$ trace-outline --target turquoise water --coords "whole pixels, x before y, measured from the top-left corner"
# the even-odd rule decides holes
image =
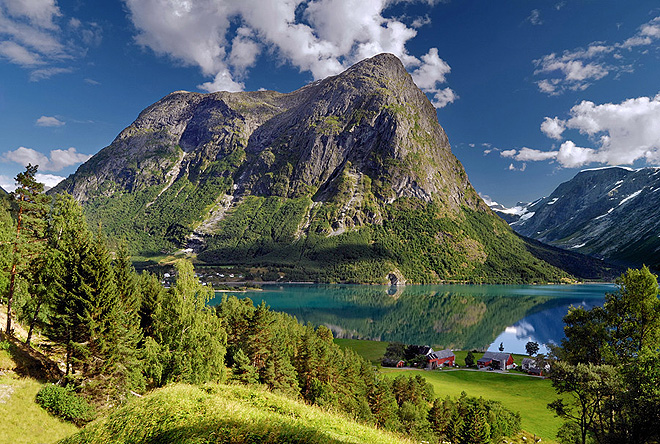
[[[252,291],[244,293],[230,293],[240,298],[249,297],[256,305],[263,300],[274,310],[294,315],[301,322],[328,326],[337,337],[393,341],[438,347],[450,347],[458,349],[497,349],[502,341],[507,352],[524,353],[524,344],[530,340],[541,343],[559,343],[563,337],[563,317],[571,305],[590,307],[603,304],[605,294],[616,289],[612,284],[522,286],[451,285],[391,287],[360,285],[307,285],[289,284],[264,286],[263,291]],[[219,293],[211,304],[219,302],[221,297]]]

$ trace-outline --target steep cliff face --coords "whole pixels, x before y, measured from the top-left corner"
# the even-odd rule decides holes
[[[359,62],[342,74],[313,83],[286,95],[270,91],[259,92],[198,94],[180,91],[171,94],[143,111],[133,124],[56,189],[68,191],[85,205],[91,221],[100,221],[112,235],[127,237],[135,250],[143,254],[172,251],[187,244],[202,252],[199,257],[212,263],[249,261],[298,267],[302,261],[313,261],[317,271],[330,250],[344,262],[353,257],[352,268],[376,267],[381,275],[388,270],[403,275],[394,245],[380,245],[378,239],[401,240],[410,234],[388,225],[412,214],[446,222],[446,231],[427,233],[435,248],[457,252],[449,262],[432,266],[436,271],[422,273],[424,282],[468,277],[488,262],[488,241],[470,233],[462,224],[474,216],[495,235],[509,239],[511,232],[493,216],[471,186],[460,162],[454,157],[434,109],[395,56],[384,54]],[[431,254],[420,247],[418,254]]]

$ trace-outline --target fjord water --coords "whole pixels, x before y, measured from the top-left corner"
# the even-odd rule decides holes
[[[434,285],[395,287],[360,285],[287,284],[283,285],[265,285],[262,291],[250,291],[243,293],[230,293],[240,298],[249,297],[257,305],[263,300],[274,310],[285,312],[296,317],[301,322],[328,326],[337,337],[391,341],[458,349],[497,349],[502,341],[507,352],[524,353],[526,343],[530,340],[543,344],[560,342],[563,337],[563,317],[571,305],[591,307],[603,304],[606,293],[614,291],[616,286],[608,284],[510,286],[506,285]],[[212,304],[219,303],[223,293],[218,293]]]

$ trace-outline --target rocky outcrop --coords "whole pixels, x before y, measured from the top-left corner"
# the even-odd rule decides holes
[[[332,198],[336,191],[336,181],[344,171],[355,176],[367,175],[376,185],[374,193],[378,199],[388,202],[400,197],[415,197],[428,201],[440,199],[453,209],[465,204],[475,209],[482,204],[473,194],[463,167],[452,154],[445,132],[438,123],[433,106],[415,85],[399,60],[392,55],[383,54],[357,64],[342,74],[316,82],[289,94],[266,91],[262,92],[201,94],[182,91],[174,92],[143,111],[133,124],[120,133],[110,146],[101,151],[57,188],[69,192],[83,203],[95,197],[140,191],[152,186],[162,186],[185,174],[194,181],[212,173],[206,168],[209,163],[223,159],[237,150],[243,151],[239,174],[233,174],[235,194],[280,195],[286,198],[315,193],[321,200]]]

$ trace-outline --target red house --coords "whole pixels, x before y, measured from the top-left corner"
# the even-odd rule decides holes
[[[441,350],[432,352],[427,355],[428,361],[428,366],[433,369],[443,366],[453,366],[454,364],[455,356],[451,350]]]
[[[405,366],[405,362],[403,360],[399,360],[396,365],[397,368],[403,368]]]
[[[495,369],[504,370],[512,368],[514,361],[512,355],[508,353],[492,352],[488,351],[484,353],[482,358],[477,361],[478,368],[491,367]]]

